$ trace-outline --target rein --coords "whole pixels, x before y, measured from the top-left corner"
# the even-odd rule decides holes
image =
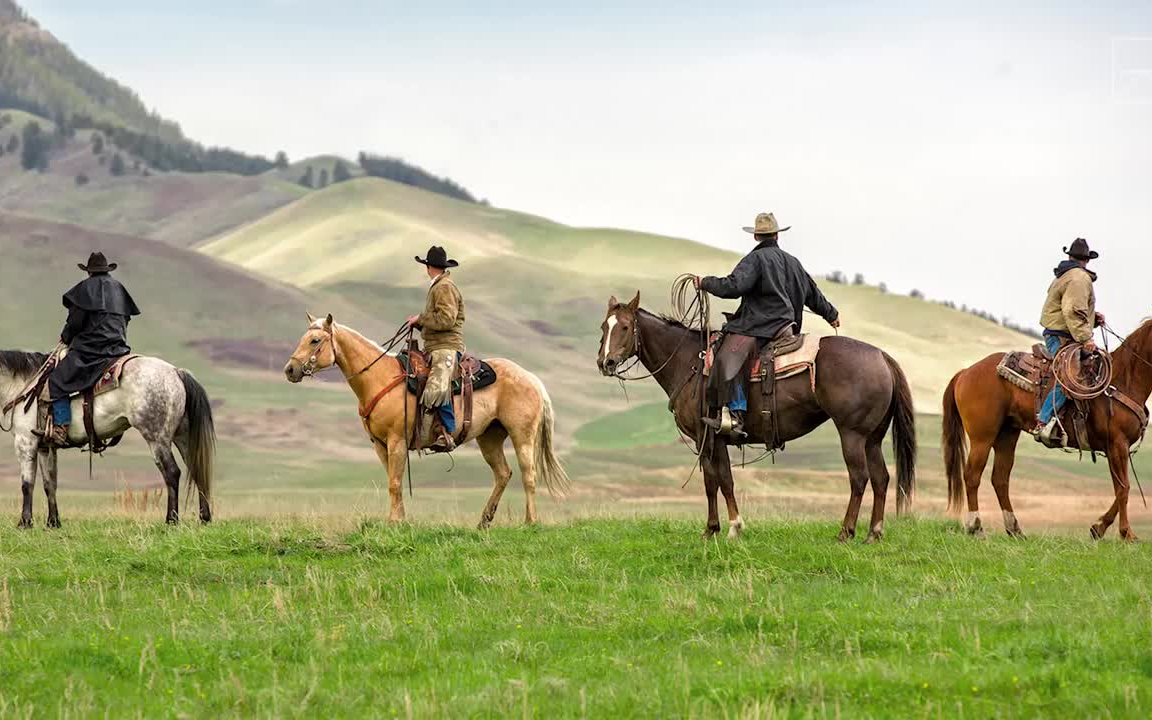
[[[0,412],[0,431],[9,432],[15,427],[15,409],[22,402],[28,399],[31,394],[39,387],[41,378],[57,360],[59,354],[65,347],[63,343],[59,343],[51,353],[40,368],[33,374],[28,382],[21,390],[14,399],[4,405]],[[8,427],[4,428],[4,419],[7,415],[10,419]]]
[[[309,359],[302,366],[302,374],[306,377],[312,377],[328,368],[318,368],[318,356],[325,344],[331,342],[334,361],[329,368],[339,365],[336,349],[335,336],[335,324],[329,328],[329,334],[317,347]],[[381,360],[402,340],[410,335],[410,328],[406,321],[395,334],[386,342],[383,350],[373,361],[360,370],[350,375],[344,374],[345,379],[349,381],[365,373],[377,364]]]

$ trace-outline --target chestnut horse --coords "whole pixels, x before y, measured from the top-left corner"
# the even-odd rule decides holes
[[[854,537],[863,495],[870,482],[873,492],[873,508],[866,542],[877,542],[882,536],[889,475],[881,444],[892,426],[897,470],[897,512],[909,510],[915,485],[916,439],[911,391],[900,365],[879,349],[849,337],[823,337],[817,357],[815,391],[808,373],[775,382],[780,442],[805,436],[830,418],[836,426],[849,476],[851,494],[838,539],[842,542]],[[669,404],[679,431],[696,441],[706,431],[700,414],[705,383],[700,360],[701,332],[641,310],[638,293],[629,304],[610,298],[604,323],[598,364],[603,375],[615,377],[623,362],[635,356],[670,397]],[[716,491],[724,493],[729,516],[729,538],[737,538],[745,526],[736,502],[728,445],[721,436],[705,444],[701,458],[708,509],[705,539],[720,532]],[[764,418],[762,392],[751,392],[745,428],[751,441],[763,442],[770,431]]]
[[[385,353],[382,347],[353,330],[335,323],[331,315],[319,321],[308,315],[310,325],[283,371],[290,382],[299,384],[304,377],[334,366],[339,367],[359,401],[363,420],[378,457],[388,470],[391,505],[389,520],[396,523],[406,518],[401,485],[407,464],[410,440],[414,433],[417,414],[416,398],[406,390],[405,373],[396,357]],[[535,493],[536,481],[540,478],[552,495],[566,494],[570,482],[553,449],[554,417],[550,398],[540,379],[509,360],[495,359],[488,361],[498,376],[496,383],[474,394],[473,421],[465,442],[475,440],[494,475],[494,487],[478,526],[488,528],[512,473],[504,454],[504,443],[510,436],[516,453],[526,497],[526,522],[533,525],[537,520]]]
[[[1006,531],[1011,537],[1025,537],[1013,510],[1009,494],[1009,482],[1021,431],[1036,425],[1035,395],[1000,378],[996,369],[1005,353],[996,353],[957,373],[943,395],[943,450],[949,493],[949,510],[959,512],[966,495],[968,514],[965,524],[968,533],[982,537],[983,530],[979,515],[978,490],[991,450],[995,451],[991,482],[1003,513]],[[1113,354],[1113,390],[1089,402],[1086,429],[1091,450],[1106,453],[1115,495],[1113,503],[1090,529],[1092,538],[1101,539],[1118,515],[1121,539],[1136,541],[1128,516],[1130,449],[1142,438],[1146,425],[1146,413],[1139,413],[1152,391],[1152,322],[1144,322]],[[1122,401],[1122,397],[1132,402],[1133,408]],[[1064,425],[1072,432],[1072,422]]]

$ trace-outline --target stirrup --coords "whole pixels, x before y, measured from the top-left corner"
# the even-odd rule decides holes
[[[53,447],[61,449],[69,447],[68,430],[68,426],[59,426],[51,423],[46,430],[36,429],[32,430],[33,435],[40,438],[40,445],[48,449]]]
[[[746,438],[747,434],[743,430],[742,425],[736,423],[730,410],[726,405],[720,409],[719,418],[703,418],[703,423],[717,432],[718,435],[740,439]]]
[[[1056,436],[1059,425],[1057,419],[1053,417],[1036,435],[1036,440],[1045,446],[1051,449],[1059,449],[1065,446],[1064,436]]]

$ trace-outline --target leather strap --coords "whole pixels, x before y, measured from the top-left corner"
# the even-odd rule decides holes
[[[402,383],[407,380],[408,375],[400,375],[381,390],[370,402],[365,408],[360,409],[359,413],[366,426],[368,419],[382,398]]]
[[[1128,409],[1140,420],[1142,432],[1147,428],[1149,421],[1144,409],[1133,400],[1114,386],[1109,386],[1104,393],[1107,397],[1117,400]]]

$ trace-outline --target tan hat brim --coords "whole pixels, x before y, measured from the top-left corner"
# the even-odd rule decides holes
[[[754,227],[746,226],[742,228],[745,232],[752,234],[756,234],[757,232]],[[777,232],[784,232],[790,229],[792,226],[787,226],[776,231]],[[764,234],[771,234],[769,233],[761,233]]]

